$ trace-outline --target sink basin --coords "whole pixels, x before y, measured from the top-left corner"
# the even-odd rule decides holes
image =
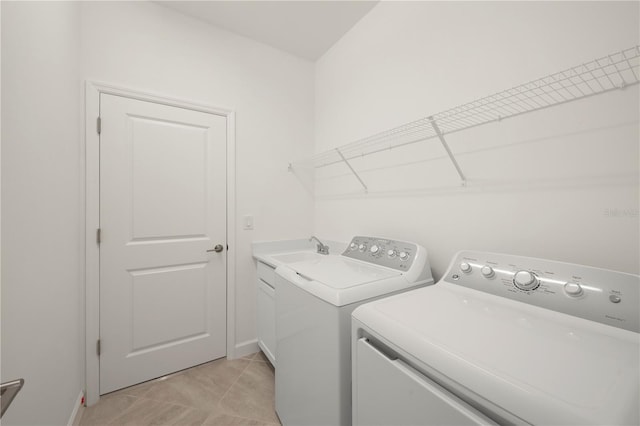
[[[297,262],[315,260],[324,255],[322,255],[312,252],[293,252],[295,253],[290,253],[271,256],[274,260],[284,263],[293,263]]]

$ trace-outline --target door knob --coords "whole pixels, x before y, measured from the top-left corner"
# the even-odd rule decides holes
[[[205,250],[208,252],[214,252],[218,253],[223,251],[223,246],[221,244],[217,244],[213,249]]]

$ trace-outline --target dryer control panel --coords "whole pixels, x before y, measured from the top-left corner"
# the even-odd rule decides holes
[[[443,279],[444,281],[545,308],[624,329],[640,333],[640,276],[592,267],[549,260],[511,255],[470,251],[458,252]]]
[[[418,252],[418,246],[413,243],[375,237],[355,236],[351,241],[342,255],[351,258],[402,271],[408,271],[414,262]]]

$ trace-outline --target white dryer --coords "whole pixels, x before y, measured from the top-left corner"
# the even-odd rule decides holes
[[[276,372],[276,411],[284,425],[351,425],[351,313],[360,304],[392,294],[434,283],[425,249],[414,243],[371,237],[354,237],[345,252],[340,255],[326,255],[314,260],[287,264],[276,269],[276,357],[278,361]]]
[[[575,425],[637,425],[639,421],[639,298],[640,276],[578,265],[510,255],[465,251],[457,254],[445,275],[436,285],[416,290],[361,306],[353,314],[353,416],[355,425],[438,425],[489,424]]]

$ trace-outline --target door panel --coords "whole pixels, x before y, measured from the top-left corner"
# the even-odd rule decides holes
[[[100,102],[102,125],[100,141],[100,225],[102,232],[100,251],[100,332],[102,351],[100,362],[100,394],[105,393],[218,358],[226,355],[226,251],[215,253],[206,251],[217,244],[226,245],[226,119],[221,116],[122,97],[102,94]]]
[[[206,232],[207,148],[207,129],[179,123],[172,123],[147,118],[131,117],[131,123],[133,135],[132,142],[133,234],[133,241],[155,238],[176,238],[188,236],[204,236]],[[181,205],[180,209],[171,208],[172,205]],[[162,190],[156,191],[159,186]]]
[[[206,264],[194,265],[155,269],[132,272],[133,340],[132,349],[136,351],[178,340],[186,337],[201,336],[206,333],[206,302],[207,298],[206,279]]]

